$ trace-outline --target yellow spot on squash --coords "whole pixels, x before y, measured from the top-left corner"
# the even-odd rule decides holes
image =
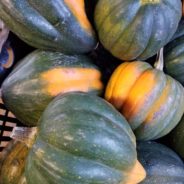
[[[85,29],[90,33],[93,33],[93,30],[91,25],[86,15],[85,10],[84,0],[64,0],[67,5],[73,14],[79,22],[81,26]]]
[[[156,4],[160,3],[160,0],[141,0],[141,3],[142,5],[147,4]]]
[[[61,93],[69,92],[74,91],[78,91],[87,92],[94,89],[97,90],[101,90],[103,86],[101,80],[100,82],[101,74],[98,70],[90,68],[55,68],[41,74],[41,78],[45,84],[46,86],[46,90],[51,96],[55,96]]]

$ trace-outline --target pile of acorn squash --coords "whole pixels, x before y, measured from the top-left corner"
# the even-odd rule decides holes
[[[0,184],[138,184],[184,184],[184,86],[184,18],[182,18],[182,0],[176,0],[27,0],[0,0],[0,18],[12,33],[16,35],[34,50],[18,62],[4,81],[1,87],[2,99],[5,105],[25,126],[22,130],[36,131],[36,135],[29,138],[26,132],[16,134],[0,155]],[[1,65],[4,69],[6,65]]]

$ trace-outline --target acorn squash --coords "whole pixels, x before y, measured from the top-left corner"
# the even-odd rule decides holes
[[[97,31],[101,42],[107,50],[111,52],[115,56],[120,59],[125,60],[131,60],[135,59],[144,60],[154,55],[165,45],[169,42],[176,30],[182,14],[182,7],[181,0],[99,0],[96,7],[95,12],[95,22]]]
[[[86,56],[78,55],[68,56],[61,53],[55,52],[50,52],[37,50],[25,57],[13,70],[3,83],[2,86],[2,98],[5,105],[20,121],[28,126],[33,126],[37,125],[38,120],[42,113],[45,108],[52,99],[60,93],[63,93],[71,91],[80,91],[93,93],[98,95],[102,90],[101,73],[97,67],[92,63],[91,59]]]
[[[111,184],[129,184],[140,182],[145,176],[144,170],[137,160],[135,137],[130,127],[124,117],[107,102],[101,98],[87,93],[77,92],[70,92],[56,97],[46,108],[39,122],[39,130],[36,141],[29,153],[25,169],[25,176],[28,184],[42,183],[47,184],[59,183],[76,184],[92,184],[96,183]]]
[[[85,53],[91,51],[95,47],[96,43],[95,35],[91,25],[88,20],[85,11],[84,0],[24,0],[0,0],[0,18],[5,22],[9,29],[17,35],[23,40],[30,45],[36,48],[47,50],[58,51],[63,52],[68,54],[81,53]]]

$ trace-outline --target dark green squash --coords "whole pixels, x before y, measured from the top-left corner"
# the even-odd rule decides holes
[[[173,38],[171,42],[168,42],[170,43],[166,45],[165,50],[164,57],[165,55],[165,65],[167,73],[174,77],[176,79],[184,85],[184,20],[183,18],[180,22],[178,29]]]
[[[139,142],[137,145],[138,156],[138,160],[141,162],[145,169],[147,173],[147,175],[146,179],[141,182],[140,184],[183,184],[184,182],[184,166],[183,162],[175,152],[165,146],[164,145],[153,142]]]
[[[95,12],[95,19],[96,27],[100,40],[106,49],[110,51],[112,54],[120,59],[127,60],[131,60],[136,59],[144,60],[152,56],[158,52],[160,48],[167,44],[172,37],[176,30],[182,13],[181,0],[99,0]]]
[[[0,0],[0,17],[14,33],[18,35],[24,41],[32,46],[46,50],[59,51],[72,54],[75,53],[84,53],[88,52],[94,48],[96,44],[94,33],[85,13],[84,0],[24,0]]]
[[[137,160],[135,137],[130,127],[124,117],[107,102],[101,98],[87,93],[77,92],[71,92],[57,97],[48,105],[41,118],[39,124],[39,132],[35,143],[30,151],[26,165],[25,173],[26,179],[28,184],[44,183],[45,184],[95,184],[100,183],[104,184],[137,183],[141,181],[145,176],[144,170]]]
[[[99,70],[92,62],[87,56],[78,55],[68,56],[61,53],[58,53],[42,51],[37,50],[32,53],[23,59],[14,69],[4,82],[2,86],[2,97],[3,101],[7,107],[20,121],[29,126],[35,126],[43,111],[50,101],[56,96],[60,93],[64,93],[70,91],[79,91],[88,92],[96,94],[99,94],[102,90],[101,74]]]
[[[26,159],[28,155],[29,149],[26,145],[26,144],[16,140],[11,140],[8,145],[3,151],[4,152],[0,153],[0,183],[3,184],[23,184],[25,181],[25,179],[23,175],[24,172]]]
[[[177,126],[171,133],[168,137],[169,139],[169,143],[174,150],[184,159],[184,115],[181,120]]]

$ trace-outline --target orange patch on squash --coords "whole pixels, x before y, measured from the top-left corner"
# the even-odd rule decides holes
[[[145,170],[139,161],[137,160],[134,166],[131,171],[130,170],[127,178],[127,182],[126,180],[125,184],[136,184],[140,182],[146,178],[146,172]]]
[[[46,85],[46,89],[49,94],[53,96],[55,96],[59,94],[59,93],[63,93],[73,91],[79,91],[86,92],[94,89],[97,90],[101,90],[103,86],[101,80],[100,82],[101,75],[99,71],[91,68],[55,68],[41,74],[42,79]]]
[[[134,85],[138,78],[141,76],[142,72],[152,67],[147,64],[145,65],[144,63],[136,62],[129,63],[127,62],[122,64],[115,70],[107,86],[105,97],[105,98],[113,104],[116,108],[120,110],[124,103],[131,89]]]
[[[155,74],[152,70],[147,70],[141,75],[134,85],[129,94],[126,100],[122,110],[124,116],[128,119],[129,119],[137,113],[141,107],[142,107],[152,91],[153,87],[155,86],[157,82]]]
[[[64,0],[67,5],[73,14],[79,22],[82,27],[88,31],[88,32],[93,33],[93,30],[91,25],[86,15],[85,10],[84,0]]]

